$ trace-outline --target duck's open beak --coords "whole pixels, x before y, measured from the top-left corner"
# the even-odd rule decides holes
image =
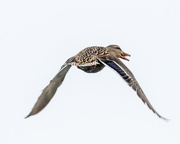
[[[122,51],[121,52],[120,58],[121,56],[121,58],[126,60],[128,61],[130,60],[125,57],[126,56],[131,56],[131,55],[126,53]]]

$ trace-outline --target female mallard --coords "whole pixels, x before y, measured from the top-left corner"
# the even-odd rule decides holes
[[[47,105],[54,95],[57,89],[62,83],[68,71],[71,67],[73,65],[77,66],[80,69],[88,73],[93,73],[101,71],[105,66],[106,65],[110,67],[116,71],[128,84],[131,87],[137,92],[137,94],[141,99],[144,103],[146,103],[149,108],[161,118],[166,119],[157,113],[148,100],[140,86],[134,76],[128,68],[123,64],[119,58],[123,59],[128,60],[125,56],[131,56],[128,54],[124,53],[118,45],[110,45],[106,47],[95,46],[86,48],[78,53],[78,54],[68,59],[65,63],[61,68],[58,74],[50,81],[49,85],[45,88],[40,96],[37,101],[29,115],[26,118],[39,112]]]

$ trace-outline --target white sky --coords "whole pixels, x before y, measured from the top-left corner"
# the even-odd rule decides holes
[[[0,143],[3,144],[75,144],[129,144],[135,143],[142,144],[154,144],[158,143],[169,144],[180,144],[180,94],[179,90],[180,70],[179,64],[180,60],[180,2],[177,0],[153,0],[149,1],[141,0],[113,0],[109,1],[99,0],[88,0],[90,1],[76,0],[63,1],[55,0],[48,1],[42,0],[33,0],[29,1],[17,0],[0,0],[0,63],[1,69],[0,82],[1,92],[0,111],[1,115],[0,126]],[[110,44],[119,44],[124,52],[131,54],[130,62],[123,61],[131,70],[140,84],[154,108],[164,117],[171,119],[168,123],[160,119],[145,105],[141,101],[136,94],[115,72],[108,68],[96,74],[88,74],[74,67],[71,68],[62,85],[58,90],[55,96],[46,108],[40,113],[27,119],[23,119],[31,110],[42,90],[56,74],[59,70],[61,66],[67,59],[86,47],[91,46],[106,46]]]

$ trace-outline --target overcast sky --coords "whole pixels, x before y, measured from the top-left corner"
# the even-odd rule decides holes
[[[0,0],[0,63],[1,69],[0,82],[1,92],[0,111],[1,115],[0,124],[0,144],[7,144],[105,144],[130,144],[134,143],[143,144],[180,144],[180,89],[179,84],[180,76],[180,4],[179,0],[113,0],[109,1],[105,0],[68,0],[64,1],[60,0],[33,0],[29,1],[17,0]],[[56,74],[67,59],[88,46],[106,46],[110,44],[116,44],[120,46],[124,52],[131,54],[130,61],[123,61],[133,73],[153,106],[161,115],[171,120],[166,122],[159,118],[143,103],[132,89],[112,70],[108,68],[104,68],[101,72],[94,74],[85,73],[75,67],[71,68],[63,83],[52,100],[46,108],[38,114],[27,119],[23,119],[31,110],[40,94],[42,90]]]

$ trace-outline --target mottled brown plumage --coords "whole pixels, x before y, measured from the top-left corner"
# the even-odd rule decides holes
[[[149,108],[161,118],[166,119],[157,113],[148,100],[140,86],[132,73],[118,58],[123,58],[121,59],[129,60],[124,56],[131,56],[128,54],[124,53],[118,45],[110,45],[106,47],[94,46],[86,48],[78,53],[78,54],[68,59],[62,67],[58,74],[51,80],[49,85],[44,89],[38,100],[30,113],[26,118],[39,112],[47,105],[54,95],[57,89],[62,83],[68,71],[71,67],[73,65],[77,66],[80,69],[88,73],[95,73],[100,71],[106,66],[108,66],[115,70],[128,84],[131,87],[137,92],[137,94],[141,99],[144,103],[146,103]]]

